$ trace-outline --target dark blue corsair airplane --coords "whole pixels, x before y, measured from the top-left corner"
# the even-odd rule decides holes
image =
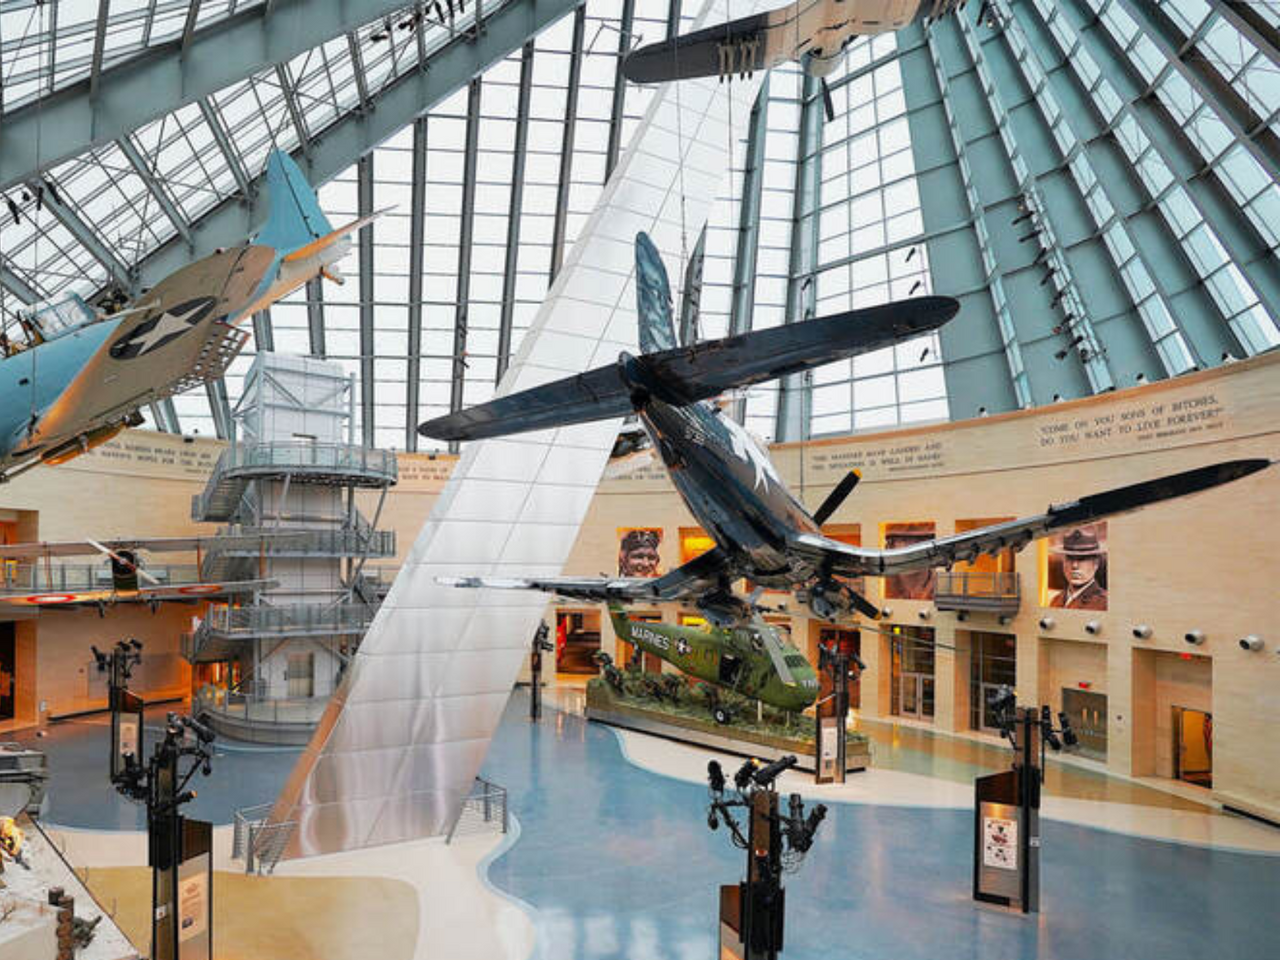
[[[1267,468],[1267,458],[1223,462],[1127,486],[1051,507],[1041,514],[894,549],[857,548],[824,537],[819,529],[855,487],[859,475],[850,472],[811,516],[786,488],[767,455],[741,426],[709,401],[719,394],[881,348],[936,330],[958,313],[958,302],[947,297],[924,297],[678,348],[667,274],[655,247],[645,234],[638,235],[636,249],[641,356],[623,353],[615,364],[507,396],[421,425],[420,434],[442,440],[475,440],[638,413],[689,510],[716,542],[717,547],[659,578],[453,578],[440,581],[459,586],[540,590],[585,600],[635,602],[682,600],[693,604],[717,625],[735,625],[751,619],[751,603],[732,593],[732,584],[744,576],[763,588],[804,592],[815,616],[832,621],[856,611],[876,619],[881,611],[838,578],[889,575],[922,568],[943,567],[1008,548],[1019,549],[1051,532],[1208,489]]]

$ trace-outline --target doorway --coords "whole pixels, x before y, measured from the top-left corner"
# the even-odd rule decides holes
[[[935,695],[934,635],[932,629],[894,625],[890,648],[891,658],[891,714],[923,720],[930,720],[934,717]]]
[[[934,676],[918,673],[906,672],[899,676],[900,715],[917,719],[931,719],[934,714]]]
[[[1104,761],[1107,755],[1107,698],[1104,694],[1073,688],[1062,688],[1062,709],[1078,739],[1078,749],[1081,754]]]
[[[619,664],[622,669],[629,669],[632,659],[642,652],[643,654],[637,666],[645,672],[657,674],[662,673],[662,660],[655,654],[645,651],[638,651],[635,645],[623,640],[618,640]],[[629,611],[626,616],[631,622],[650,623],[662,623],[662,617],[660,612],[639,612]]]
[[[821,627],[819,635],[819,645],[834,653],[843,653],[849,657],[860,656],[861,652],[860,631],[834,627]],[[849,708],[856,710],[860,708],[860,677],[848,682]],[[831,678],[826,670],[820,670],[819,675],[820,688],[818,700],[823,700],[832,693],[833,685]]]
[[[1208,788],[1212,786],[1212,715],[1207,712],[1189,708],[1173,706],[1174,751],[1174,778],[1199,786]]]
[[[992,704],[1003,687],[1016,687],[1016,639],[1013,635],[971,631],[969,635],[971,648],[970,667],[970,728],[976,730],[997,735],[1001,732]]]
[[[15,644],[15,624],[11,622],[0,623],[0,721],[13,719],[15,715],[16,679]]]

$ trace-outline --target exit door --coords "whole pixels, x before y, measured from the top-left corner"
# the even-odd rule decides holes
[[[1212,787],[1212,716],[1208,712],[1174,706],[1174,772],[1175,778],[1203,787]]]

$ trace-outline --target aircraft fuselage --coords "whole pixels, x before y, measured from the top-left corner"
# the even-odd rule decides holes
[[[818,526],[782,482],[768,456],[741,425],[706,401],[678,407],[652,397],[638,412],[681,497],[706,532],[732,556],[745,556],[750,569],[738,571],[760,585],[783,588],[805,579],[812,571],[797,569],[786,548],[788,536],[797,532],[820,533]]]

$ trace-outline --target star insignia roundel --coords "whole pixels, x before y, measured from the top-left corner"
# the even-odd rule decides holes
[[[212,297],[201,297],[174,305],[156,316],[139,323],[112,345],[109,352],[112,357],[119,360],[126,360],[145,355],[166,345],[198,325],[206,318],[218,301]]]

